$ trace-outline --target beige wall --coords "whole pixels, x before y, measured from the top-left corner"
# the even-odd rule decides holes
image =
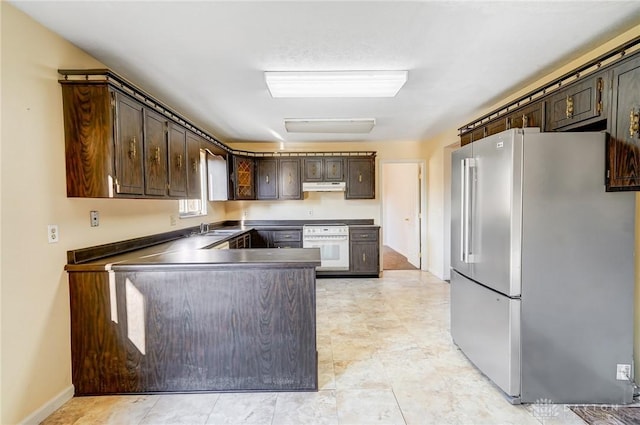
[[[103,67],[100,63],[40,25],[6,2],[1,2],[2,108],[0,193],[1,197],[1,326],[1,424],[12,424],[23,420],[71,385],[68,289],[64,268],[67,250],[198,225],[202,218],[179,220],[176,227],[170,227],[169,216],[178,212],[178,201],[67,199],[65,189],[64,139],[61,90],[57,80],[57,69]],[[226,213],[223,203],[210,204],[209,222],[224,219]],[[60,243],[47,244],[47,224],[59,224]],[[89,210],[99,210],[100,226],[94,229],[89,226]]]

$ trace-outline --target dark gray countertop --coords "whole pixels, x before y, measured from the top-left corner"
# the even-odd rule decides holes
[[[192,236],[171,241],[125,253],[79,264],[69,264],[64,268],[69,272],[117,270],[165,270],[169,268],[176,270],[181,268],[198,269],[223,266],[230,267],[245,267],[249,265],[259,265],[271,267],[286,265],[295,267],[320,265],[320,252],[319,248],[251,249],[232,250],[226,249],[212,249],[217,245],[251,230],[252,229],[248,227],[224,230],[238,230],[232,233],[217,234],[213,231],[208,234]]]

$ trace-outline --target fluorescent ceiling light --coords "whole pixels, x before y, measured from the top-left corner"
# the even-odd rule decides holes
[[[272,72],[266,71],[265,80],[272,97],[276,98],[281,97],[394,97],[407,80],[408,71],[335,71],[305,72]]]
[[[285,127],[288,133],[369,133],[375,125],[375,118],[365,118],[363,119],[285,119]]]

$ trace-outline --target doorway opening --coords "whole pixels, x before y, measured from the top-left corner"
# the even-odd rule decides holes
[[[425,165],[423,161],[395,161],[390,160],[381,162],[382,168],[381,176],[382,184],[382,246],[382,270],[414,270],[423,268],[423,233],[426,228],[423,222],[424,210],[423,178]]]

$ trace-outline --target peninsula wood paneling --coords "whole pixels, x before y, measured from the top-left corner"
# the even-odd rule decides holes
[[[315,269],[301,268],[225,270],[158,272],[114,272],[111,287],[107,273],[70,273],[72,320],[72,341],[73,381],[77,395],[187,391],[237,391],[252,390],[317,391],[317,361],[315,327]],[[110,305],[110,300],[115,300],[117,305]]]

